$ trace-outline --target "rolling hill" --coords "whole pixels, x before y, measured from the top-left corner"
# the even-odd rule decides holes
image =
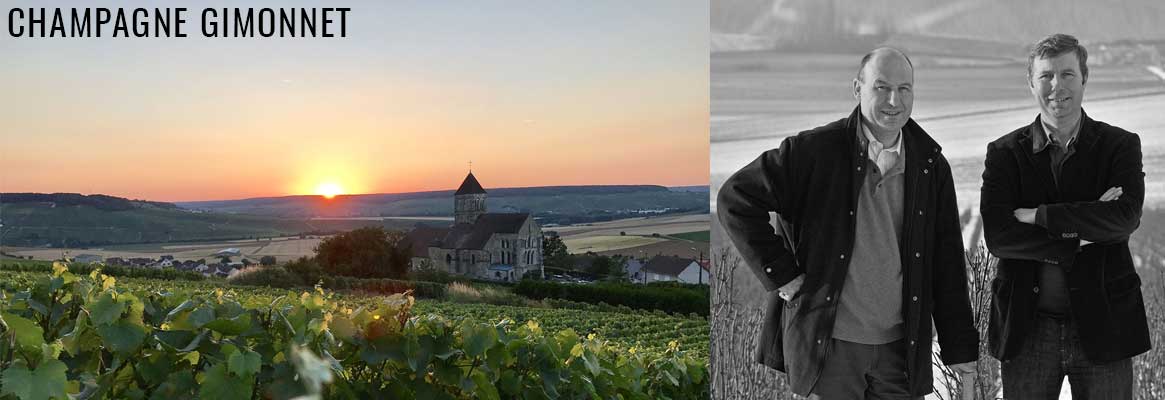
[[[620,185],[616,186],[564,186],[488,189],[487,208],[494,212],[528,212],[556,223],[572,223],[562,218],[584,222],[587,216],[616,215],[636,215],[707,210],[708,186],[671,188],[651,185]],[[327,217],[447,216],[453,215],[453,190],[442,191],[384,194],[342,195],[329,200],[318,196],[290,196],[218,201],[180,202],[175,204],[184,209],[269,216],[284,218]]]
[[[202,241],[341,232],[364,226],[381,226],[391,229],[408,229],[419,223],[446,224],[440,218],[452,215],[452,191],[340,196],[330,200],[317,196],[294,196],[233,200],[169,203],[134,200],[102,195],[15,193],[0,193],[0,245],[26,247],[86,247],[118,244]],[[602,221],[637,216],[708,211],[708,186],[669,189],[668,187],[645,186],[582,186],[491,189],[487,207],[493,212],[530,212],[544,225]],[[429,221],[380,217],[433,217]]]

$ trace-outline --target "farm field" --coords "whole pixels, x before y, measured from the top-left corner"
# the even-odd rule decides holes
[[[665,237],[655,238],[650,236],[655,233],[666,236],[708,230],[709,214],[684,215],[623,219],[608,222],[552,227],[544,230],[558,232],[571,253],[595,252],[600,253],[632,249],[636,252],[653,255],[657,253],[696,257],[700,251],[690,252],[691,247],[702,248],[707,255],[707,242],[697,243]],[[178,260],[195,260],[208,257],[218,251],[227,248],[237,248],[244,256],[254,259],[264,256],[275,256],[280,262],[314,254],[314,248],[322,239],[315,237],[302,239],[297,236],[257,240],[251,239],[204,242],[189,242],[113,245],[94,248],[39,248],[0,246],[0,251],[18,256],[30,256],[38,260],[52,260],[61,258],[62,252],[69,251],[70,255],[93,254],[105,257],[141,257],[156,258],[162,255],[172,255]],[[627,236],[621,236],[619,232],[625,232]]]
[[[706,258],[709,250],[707,240],[701,241],[699,236],[689,238],[675,235],[689,234],[707,230],[710,222],[709,214],[693,214],[688,215],[634,218],[598,223],[559,227],[550,227],[543,230],[557,232],[571,253],[593,252],[604,255],[613,255],[618,254],[639,257],[649,257],[658,254],[697,258],[702,251]],[[653,237],[657,233],[661,237]]]
[[[668,240],[657,243],[641,246],[602,252],[598,252],[599,255],[604,255],[609,256],[620,255],[634,257],[640,259],[645,259],[657,255],[674,255],[680,257],[692,259],[709,259],[710,250],[709,243],[705,242],[693,242],[678,240]]]
[[[588,236],[568,239],[564,239],[564,243],[567,247],[569,252],[573,254],[591,252],[597,253],[602,252],[632,248],[668,241],[668,239],[645,236],[619,236]]]
[[[668,235],[670,236],[678,238],[685,240],[700,242],[710,242],[710,230],[704,230],[700,231],[688,232],[683,233]]]
[[[597,223],[557,227],[545,227],[543,231],[553,231],[558,233],[564,240],[573,237],[598,236],[616,236],[623,232],[629,235],[649,235],[656,233],[663,235],[696,231],[708,229],[709,214],[689,214],[685,215],[633,218]]]
[[[71,256],[83,254],[95,254],[106,258],[113,257],[129,258],[134,257],[156,258],[162,255],[172,255],[178,260],[194,260],[211,257],[214,253],[227,248],[237,248],[245,257],[257,259],[263,256],[271,255],[281,261],[314,255],[314,248],[323,240],[318,238],[307,238],[303,239],[295,238],[278,238],[271,240],[234,240],[230,241],[190,244],[147,244],[112,246],[84,249],[38,248],[0,247],[5,253],[21,256],[30,256],[38,260],[52,260],[61,258],[62,252],[68,251]]]

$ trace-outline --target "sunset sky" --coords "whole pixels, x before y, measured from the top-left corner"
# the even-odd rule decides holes
[[[488,1],[439,2],[407,1],[348,1],[348,38],[204,38],[197,32],[203,7],[277,7],[270,1],[182,1],[188,9],[187,38],[13,38],[8,35],[8,10],[14,7],[47,7],[51,4],[23,0],[4,2],[0,50],[0,192],[76,192],[163,201],[211,200],[316,193],[321,184],[337,184],[344,193],[379,193],[453,189],[459,184],[472,160],[474,173],[485,187],[610,184],[708,185],[708,111],[709,107],[708,2],[695,0],[550,2]],[[280,7],[330,7],[334,1],[282,1]],[[106,6],[175,7],[178,3],[129,1]],[[90,1],[51,2],[52,7],[86,7]]]

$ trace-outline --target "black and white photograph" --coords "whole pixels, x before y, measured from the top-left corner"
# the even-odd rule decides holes
[[[1165,33],[1165,6],[1158,2],[840,1],[756,1],[713,1],[710,16],[710,149],[713,268],[711,327],[712,394],[715,399],[1155,399],[1165,397],[1165,271],[1160,244],[1165,233],[1165,136]]]

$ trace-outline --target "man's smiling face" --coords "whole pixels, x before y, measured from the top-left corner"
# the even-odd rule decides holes
[[[1049,58],[1037,58],[1032,61],[1031,74],[1029,84],[1031,91],[1041,109],[1041,114],[1044,120],[1051,124],[1074,121],[1079,116],[1085,87],[1085,81],[1076,52],[1072,51]]]
[[[883,51],[874,54],[861,72],[860,79],[855,79],[854,84],[855,95],[860,101],[861,112],[867,125],[876,136],[881,137],[894,134],[900,130],[910,118],[913,101],[913,71],[907,60],[899,53],[892,51]]]

